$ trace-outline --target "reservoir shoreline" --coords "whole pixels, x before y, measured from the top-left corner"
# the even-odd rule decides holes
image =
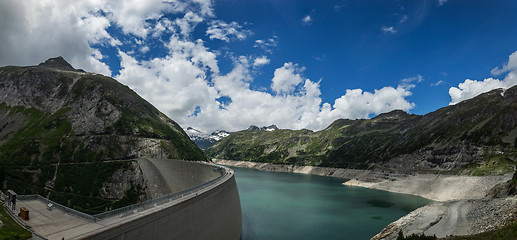
[[[243,235],[242,240],[260,240],[264,239],[279,240],[309,240],[318,239],[363,240],[370,239],[389,224],[412,211],[429,203],[428,199],[411,195],[399,194],[356,187],[350,187],[342,185],[343,179],[324,177],[315,175],[265,171],[248,168],[231,167],[234,171],[241,201],[243,220]]]
[[[436,235],[438,237],[444,237],[452,235],[470,235],[496,229],[517,218],[517,197],[491,198],[487,196],[496,185],[504,183],[511,179],[512,174],[493,176],[473,176],[426,174],[416,174],[399,173],[383,170],[363,170],[305,166],[287,165],[241,161],[213,159],[214,163],[223,165],[256,169],[266,171],[300,173],[339,178],[344,180],[343,185],[367,188],[420,196],[434,201],[407,214],[389,225],[372,239],[396,239],[401,230],[405,235],[418,234]]]
[[[341,168],[317,167],[311,166],[287,165],[281,164],[265,163],[245,161],[228,160],[220,159],[212,159],[213,162],[217,164],[237,167],[250,168],[265,171],[282,172],[299,173],[317,175],[322,176],[339,178],[344,179],[352,179],[362,175],[367,175],[371,172],[368,170],[347,169]]]
[[[344,180],[344,185],[368,188],[398,193],[420,196],[438,202],[456,201],[468,199],[480,199],[485,197],[492,188],[498,184],[506,182],[512,178],[512,174],[499,175],[493,176],[467,176],[457,175],[402,173],[384,170],[365,170],[323,167],[289,165],[229,160],[217,159],[213,159],[214,163],[218,164],[238,167],[251,168],[264,171],[285,172],[308,174],[330,177],[340,178]]]

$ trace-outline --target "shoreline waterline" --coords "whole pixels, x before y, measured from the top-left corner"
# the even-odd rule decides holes
[[[305,174],[264,171],[249,168],[231,167],[234,171],[241,201],[243,220],[243,240],[268,239],[297,240],[324,239],[362,240],[371,238],[387,225],[414,210],[427,204],[429,200],[420,197],[377,190],[346,186],[342,184],[342,179]]]
[[[364,170],[307,166],[288,165],[242,161],[217,159],[213,159],[213,163],[224,165],[238,167],[258,169],[264,171],[287,172],[307,174],[344,179],[343,185],[361,187],[386,191],[395,193],[408,194],[423,197],[433,201],[443,202],[464,200],[469,199],[479,199],[484,198],[489,191],[496,185],[507,181],[511,179],[512,175],[511,173],[503,175],[489,176],[472,176],[452,175],[430,174],[408,174],[385,171]]]
[[[449,213],[462,210],[461,216],[471,215],[476,216],[483,208],[484,214],[483,219],[463,217],[456,220],[454,226],[448,226],[448,233],[455,235],[471,235],[502,226],[505,220],[513,217],[507,214],[500,218],[501,214],[517,207],[517,197],[512,197],[501,199],[486,199],[487,195],[492,188],[498,184],[506,182],[513,176],[509,174],[494,176],[473,176],[426,174],[403,174],[385,171],[345,169],[319,167],[301,166],[214,159],[214,163],[230,166],[255,169],[264,171],[308,174],[343,179],[343,185],[417,196],[432,200],[428,204],[412,211],[390,223],[371,239],[396,239],[400,230],[405,234],[413,234],[432,233],[434,224],[439,226],[453,218],[459,217]]]
[[[223,165],[246,168],[251,168],[260,170],[264,171],[281,172],[287,172],[307,174],[329,177],[339,178],[344,179],[352,179],[362,175],[368,174],[372,171],[368,170],[349,169],[341,168],[319,167],[312,166],[308,166],[290,165],[267,163],[244,161],[231,160],[219,159],[211,159],[214,163]]]

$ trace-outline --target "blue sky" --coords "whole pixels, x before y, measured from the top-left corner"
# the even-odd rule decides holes
[[[517,1],[435,0],[351,1],[339,0],[312,1],[292,0],[179,0],[160,1],[115,0],[99,2],[83,0],[71,4],[64,0],[46,1],[22,1],[8,0],[0,3],[0,40],[6,43],[0,49],[0,65],[33,65],[60,54],[78,68],[111,76],[131,88],[185,128],[189,126],[208,132],[218,129],[239,130],[251,125],[277,125],[282,128],[320,130],[338,118],[365,118],[399,108],[416,114],[424,114],[495,88],[507,88],[517,84]]]
[[[321,88],[323,102],[329,102],[340,97],[345,89],[358,88],[369,91],[387,86],[396,86],[401,79],[414,77],[420,75],[425,79],[412,90],[413,94],[409,99],[416,103],[412,113],[424,114],[447,105],[451,101],[447,90],[468,78],[483,79],[490,76],[490,70],[506,61],[509,54],[517,50],[517,13],[517,5],[515,1],[458,1],[450,0],[439,6],[438,1],[217,1],[214,10],[224,21],[250,22],[249,29],[256,34],[252,37],[267,36],[277,36],[279,46],[272,51],[270,64],[263,69],[263,74],[253,83],[266,88],[275,68],[288,61],[294,62],[306,67],[305,76],[313,80],[322,79]],[[235,51],[239,54],[254,53],[251,42],[236,43]],[[383,32],[382,27],[393,27],[395,32]],[[310,24],[305,24],[300,20],[310,15]],[[435,87],[429,86],[439,81],[444,82]],[[213,47],[221,47],[216,42]]]

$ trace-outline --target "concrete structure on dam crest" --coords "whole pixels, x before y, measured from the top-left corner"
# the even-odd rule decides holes
[[[146,159],[137,159],[146,181],[151,181],[152,188],[148,189],[149,193],[160,197],[119,209],[91,216],[62,206],[38,195],[18,196],[17,207],[24,207],[30,211],[30,218],[27,222],[16,217],[19,222],[29,227],[35,236],[44,239],[118,239],[122,240],[153,239],[193,239],[238,240],[241,236],[242,226],[240,201],[233,171],[228,168],[206,163],[164,159]],[[51,209],[47,208],[49,203],[53,204]]]

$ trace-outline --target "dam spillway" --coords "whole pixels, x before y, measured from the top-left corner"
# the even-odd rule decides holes
[[[144,176],[154,187],[149,189],[150,193],[159,197],[144,202],[92,216],[85,214],[75,213],[69,209],[57,207],[51,210],[46,209],[47,202],[40,197],[21,197],[18,206],[25,207],[31,211],[31,219],[22,223],[29,226],[36,235],[44,239],[149,239],[240,239],[242,229],[240,201],[233,171],[228,168],[206,163],[164,159],[147,159],[137,159]]]

